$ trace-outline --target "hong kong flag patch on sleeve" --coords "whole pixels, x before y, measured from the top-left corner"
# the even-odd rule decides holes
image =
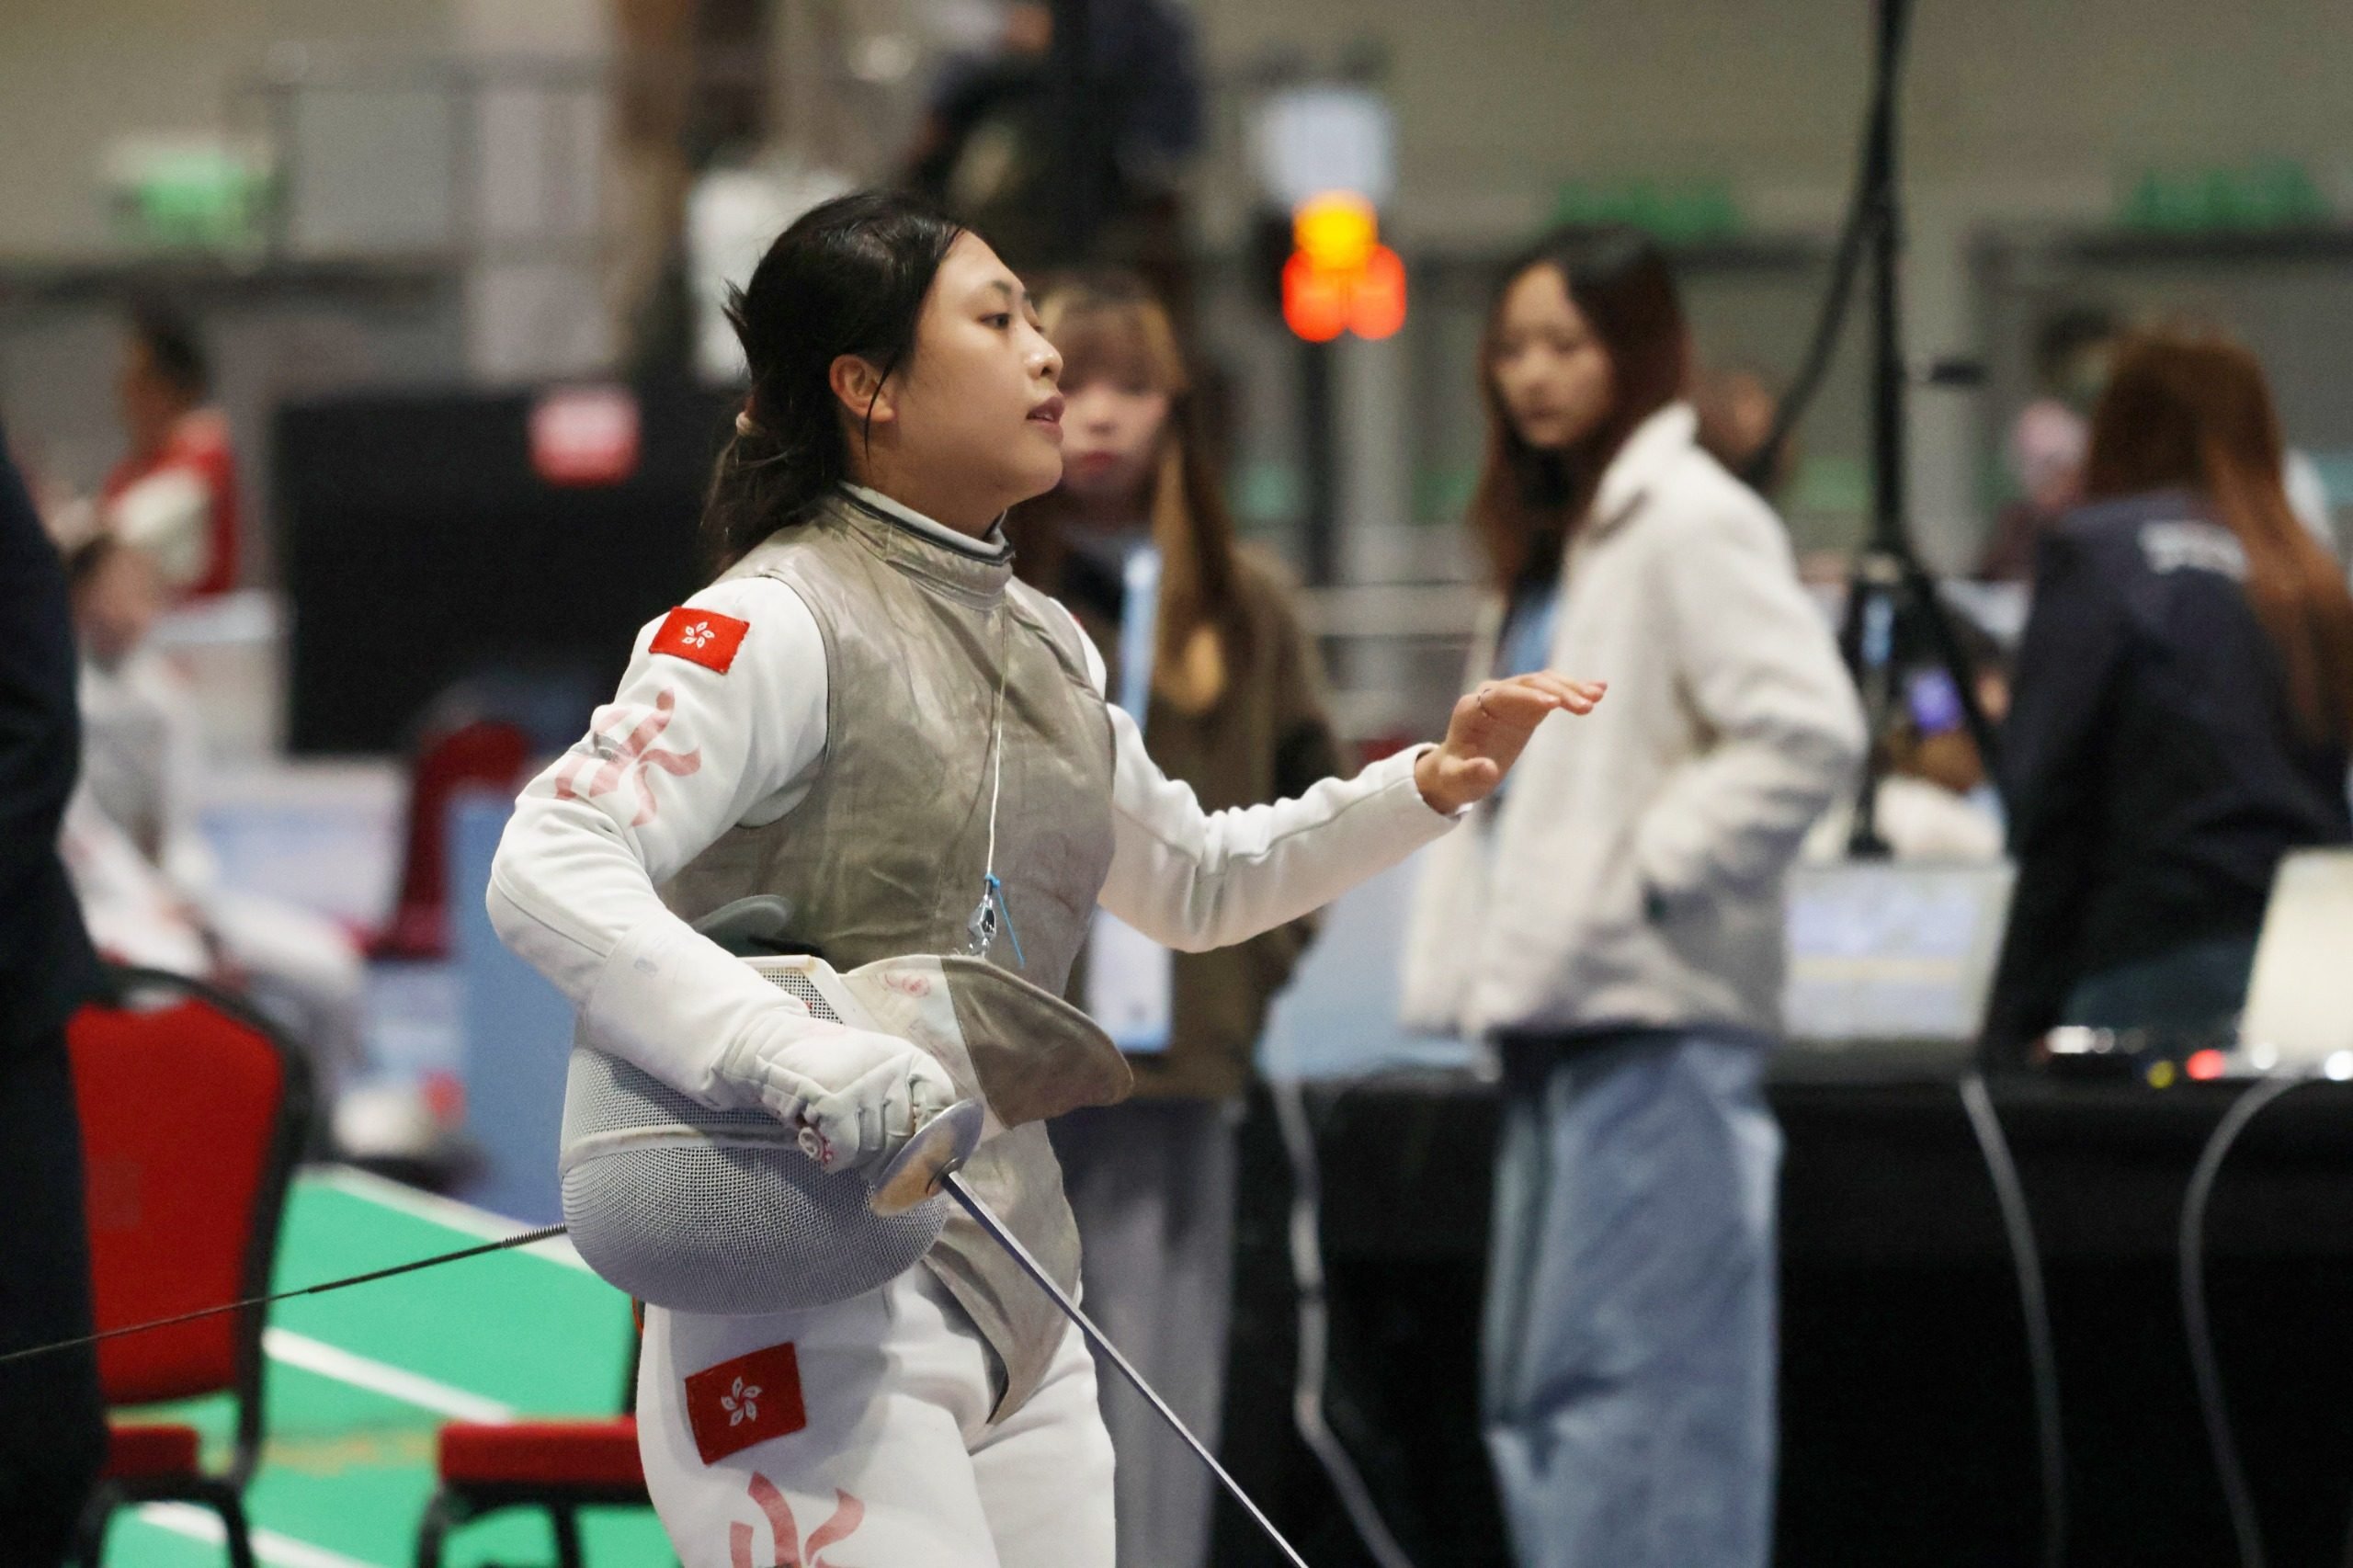
[[[748,631],[748,622],[708,610],[682,607],[670,611],[650,643],[650,652],[679,658],[722,674],[727,673]]]
[[[743,1356],[687,1377],[684,1383],[688,1421],[701,1460],[710,1465],[762,1442],[802,1430],[807,1423],[794,1345],[789,1342]]]

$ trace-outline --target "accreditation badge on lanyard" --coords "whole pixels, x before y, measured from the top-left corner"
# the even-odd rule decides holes
[[[1090,1016],[1123,1051],[1142,1055],[1165,1051],[1169,1043],[1173,1000],[1173,953],[1099,906],[1094,917],[1087,951],[1086,1006]],[[1131,550],[1124,563],[1120,641],[1120,706],[1131,716],[1141,734],[1146,721],[1155,644],[1161,562],[1158,551],[1148,544]]]

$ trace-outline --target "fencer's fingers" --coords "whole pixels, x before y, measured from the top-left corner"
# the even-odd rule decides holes
[[[1557,670],[1542,670],[1519,678],[1560,695],[1565,699],[1576,699],[1587,704],[1596,703],[1606,694],[1608,685],[1607,681],[1583,679]]]
[[[1527,683],[1524,677],[1483,686],[1474,696],[1478,713],[1493,723],[1516,730],[1530,730],[1550,713],[1563,706],[1563,699],[1552,692]]]
[[[1589,714],[1598,699],[1598,694],[1592,691],[1584,684],[1554,672],[1543,671],[1521,677],[1530,687],[1549,693],[1557,699],[1562,708],[1576,715]]]

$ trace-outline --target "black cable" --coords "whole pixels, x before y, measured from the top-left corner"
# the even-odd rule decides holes
[[[2047,1293],[2023,1186],[1982,1074],[1972,1071],[1961,1077],[1959,1092],[1994,1187],[2016,1274],[2025,1328],[2035,1407],[2043,1510],[2042,1561],[2046,1568],[2059,1568],[2065,1559],[2067,1512],[2063,1439],[2056,1358]]]
[[[1742,478],[1754,487],[1763,487],[1781,452],[1823,383],[1841,338],[1854,288],[1869,244],[1892,212],[1885,197],[1888,173],[1883,155],[1909,6],[1890,28],[1874,62],[1874,79],[1846,217],[1833,258],[1831,274],[1804,359],[1780,403],[1769,433],[1743,471]]]
[[[1381,1568],[1415,1568],[1388,1528],[1358,1468],[1324,1416],[1323,1392],[1328,1357],[1329,1312],[1320,1240],[1321,1170],[1301,1082],[1284,1062],[1285,1077],[1269,1077],[1268,1085],[1293,1180],[1288,1242],[1297,1302],[1297,1346],[1292,1404],[1294,1427],[1331,1483],[1360,1541]]]
[[[561,1223],[484,1244],[307,1287],[249,1298],[164,1318],[22,1349],[0,1355],[0,1365],[190,1323],[210,1317],[348,1288],[487,1254],[524,1246],[565,1234],[569,1227]]]
[[[2265,1568],[2260,1521],[2232,1432],[2205,1296],[2203,1257],[2205,1215],[2225,1156],[2249,1122],[2266,1107],[2311,1078],[2298,1075],[2268,1078],[2249,1088],[2233,1103],[2209,1138],[2191,1176],[2184,1200],[2178,1243],[2181,1306],[2202,1416],[2237,1546],[2242,1568]]]
[[[2348,1520],[2347,1537],[2341,1559],[2341,1568],[2353,1568],[2353,1513],[2348,1513]]]

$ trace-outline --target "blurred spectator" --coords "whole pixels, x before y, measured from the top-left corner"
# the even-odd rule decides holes
[[[2104,306],[2079,306],[2057,312],[2038,333],[2034,358],[2039,396],[2019,414],[2011,431],[2006,457],[2022,495],[2003,509],[1977,575],[1988,581],[2026,581],[2034,572],[2038,544],[2048,530],[2084,497],[2084,474],[2089,443],[2089,413],[2101,394],[2122,325]],[[2333,555],[2339,554],[2328,494],[2319,468],[2307,454],[2282,445],[2281,477],[2290,512],[2313,538]]]
[[[108,477],[102,491],[104,531],[153,555],[170,587],[191,597],[222,593],[237,585],[239,537],[236,472],[226,418],[207,403],[210,390],[210,364],[191,324],[173,312],[151,306],[132,316],[117,385],[119,410],[129,446],[125,456]]]
[[[2004,853],[2004,816],[1971,731],[1951,674],[1939,663],[1913,664],[1902,676],[1902,699],[1877,742],[1885,752],[1886,770],[1875,788],[1873,821],[1879,835],[1897,859],[1951,862],[1997,861]],[[1978,699],[1988,719],[1998,724],[2007,707],[2007,684],[1989,639],[1963,633],[1972,666]],[[1817,862],[1836,861],[1847,854],[1854,822],[1854,801],[1843,799],[1807,836],[1806,858]]]
[[[86,767],[67,819],[63,846],[93,936],[111,956],[246,988],[306,1047],[322,1103],[327,1105],[360,1062],[365,973],[356,945],[335,924],[290,903],[224,886],[192,815],[202,749],[188,694],[167,663],[142,645],[165,597],[154,564],[145,552],[105,536],[78,551],[70,566],[74,617],[84,656],[79,686]]]
[[[1006,524],[1021,575],[1070,608],[1103,653],[1115,699],[1135,713],[1152,758],[1213,811],[1294,797],[1341,767],[1323,699],[1319,661],[1277,567],[1239,547],[1203,449],[1198,392],[1167,313],[1137,281],[1117,275],[1047,288],[1040,304],[1044,328],[1063,357],[1064,475],[1057,491],[1016,509]],[[1311,938],[1304,920],[1217,952],[1173,954],[1100,920],[1073,986],[1130,1050],[1136,1093],[1122,1105],[1066,1115],[1051,1130],[1082,1239],[1086,1308],[1207,1441],[1216,1442],[1229,1317],[1241,1103],[1267,1010]],[[1119,1562],[1161,1568],[1200,1568],[1208,1560],[1213,1481],[1122,1381],[1108,1374],[1099,1384],[1115,1451]]]
[[[1702,370],[1696,375],[1692,399],[1699,419],[1698,444],[1731,473],[1749,481],[1751,467],[1761,459],[1779,412],[1780,397],[1759,373],[1743,366]],[[1795,434],[1783,440],[1764,472],[1754,476],[1754,485],[1768,501],[1778,500],[1797,466]]]
[[[1987,1026],[1994,1049],[2013,1054],[2057,1023],[2194,1031],[2226,1023],[2242,1006],[2269,884],[2287,850],[2353,838],[2346,795],[2348,744],[2353,743],[2353,601],[2336,565],[2294,517],[2283,490],[2281,439],[2261,369],[2248,351],[2225,342],[2175,334],[2141,337],[2123,346],[2093,421],[2085,506],[2045,540],[2005,740],[2003,767],[2018,881]]]
[[[908,154],[906,178],[913,187],[991,236],[992,244],[1017,269],[1071,260],[1057,227],[1072,201],[1080,204],[1087,243],[1107,227],[1113,233],[1099,252],[1159,272],[1172,263],[1175,176],[1201,142],[1203,108],[1199,40],[1188,9],[1171,0],[1093,0],[1087,12],[1090,72],[1079,98],[1090,120],[1083,166],[1065,168],[1058,141],[1056,81],[1051,77],[1053,9],[1042,0],[1015,0],[995,50],[950,58],[932,88],[918,139]]]
[[[2037,544],[2044,532],[2082,498],[2083,469],[2088,440],[2087,414],[2097,398],[2120,325],[2113,312],[2099,305],[2076,305],[2048,316],[2037,329],[2032,358],[2037,394],[2014,422],[2005,452],[2021,495],[2003,509],[1977,575],[1989,581],[2018,581],[2031,574]]]
[[[1786,531],[1768,507],[1699,448],[1687,385],[1689,342],[1674,278],[1657,247],[1631,231],[1602,228],[1553,234],[1509,272],[1482,340],[1489,457],[1472,509],[1503,604],[1499,629],[1476,653],[1475,679],[1549,668],[1611,683],[1592,718],[1540,726],[1504,790],[1427,856],[1405,958],[1408,1018],[1495,1040],[1506,1065],[1482,1398],[1485,1434],[1516,1556],[1526,1568],[1763,1568],[1769,1551],[1774,1463],[1776,1189],[1781,1137],[1761,1091],[1764,1064],[1779,1029],[1784,874],[1813,822],[1843,789],[1863,747],[1859,704],[1823,618],[1799,585]]]
[[[96,963],[55,846],[77,766],[74,643],[60,563],[0,438],[0,1354],[89,1334],[92,1315],[78,1120],[64,1039],[66,1019],[97,986]],[[105,1450],[105,1427],[94,1353],[87,1346],[0,1369],[0,1537],[7,1561],[42,1568],[61,1562]]]

